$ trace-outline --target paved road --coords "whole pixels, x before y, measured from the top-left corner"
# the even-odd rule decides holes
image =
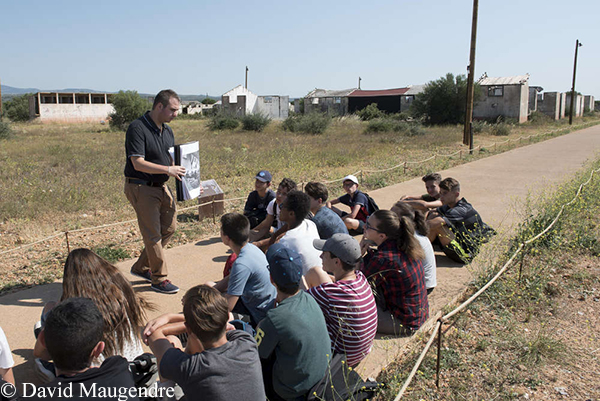
[[[463,195],[472,203],[486,221],[505,235],[509,233],[514,224],[521,220],[515,206],[529,194],[535,194],[567,179],[589,159],[595,157],[600,149],[600,125],[566,135],[452,168],[441,172],[443,177],[454,177],[461,182]],[[15,361],[15,375],[18,382],[36,382],[32,370],[33,325],[38,319],[45,302],[59,299],[62,285],[56,282],[0,297],[0,324],[7,336]],[[184,291],[197,284],[220,278],[228,252],[218,237],[205,240],[170,249],[167,254],[171,279]],[[434,316],[447,304],[461,293],[471,278],[471,271],[476,271],[493,256],[493,249],[485,249],[472,265],[467,268],[458,266],[438,253],[438,287],[430,296],[430,315]],[[407,339],[378,339],[370,356],[358,368],[364,375],[375,377],[382,366],[393,360],[407,343]],[[169,311],[179,311],[181,295],[165,295],[152,292],[146,283],[128,274],[131,260],[119,263],[119,267],[132,281],[135,288],[158,306],[158,311],[150,313],[150,317]],[[389,208],[402,194],[423,193],[423,183],[417,178],[412,180],[370,192],[381,208]]]

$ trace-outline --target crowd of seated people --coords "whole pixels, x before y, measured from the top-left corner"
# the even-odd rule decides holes
[[[46,305],[36,326],[35,365],[44,384],[36,397],[43,398],[66,383],[111,387],[123,390],[134,389],[126,399],[138,400],[140,386],[131,367],[144,352],[142,343],[148,345],[154,355],[160,384],[153,378],[149,384],[172,391],[160,399],[261,400],[304,400],[327,375],[335,355],[343,355],[346,365],[356,368],[370,353],[376,333],[398,336],[412,336],[429,317],[428,297],[437,285],[434,246],[455,262],[468,263],[493,232],[460,193],[460,184],[453,178],[442,179],[438,173],[423,176],[427,195],[401,197],[390,210],[375,210],[369,196],[358,190],[359,182],[352,174],[343,179],[342,186],[347,194],[330,201],[326,185],[311,181],[300,192],[292,179],[282,179],[275,194],[270,188],[272,175],[264,169],[255,176],[255,190],[248,197],[243,213],[227,213],[221,217],[220,238],[231,252],[221,279],[192,287],[182,298],[182,308],[147,321],[145,312],[155,307],[139,295],[116,267],[88,249],[73,249],[65,262],[61,300]],[[0,328],[0,373],[2,381],[15,384],[9,347]],[[89,394],[76,393],[72,399],[90,399]],[[346,204],[348,211],[337,209],[332,204]],[[102,399],[123,399],[119,393]],[[350,235],[363,234],[358,240]]]

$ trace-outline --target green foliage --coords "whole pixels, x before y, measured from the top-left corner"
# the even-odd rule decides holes
[[[249,131],[254,131],[261,132],[269,124],[271,120],[268,116],[258,113],[256,114],[251,114],[247,115],[242,118],[242,126],[244,130]]]
[[[331,122],[331,118],[325,114],[317,113],[310,113],[308,114],[297,114],[289,116],[282,124],[283,129],[291,132],[311,134],[316,135],[324,133]]]
[[[112,104],[115,110],[115,112],[110,115],[110,126],[114,129],[126,129],[130,123],[144,114],[148,110],[152,107],[148,100],[143,98],[135,91],[122,91],[122,90],[112,96]]]
[[[491,126],[490,134],[496,136],[508,136],[511,132],[511,126],[508,124],[503,123],[499,123]]]
[[[550,122],[552,120],[551,117],[539,111],[533,111],[528,117],[528,121],[532,124],[538,125],[542,124],[546,124]]]
[[[240,122],[238,118],[229,114],[223,113],[218,113],[210,119],[208,125],[209,129],[214,130],[233,130],[238,127]]]
[[[94,252],[103,258],[112,263],[118,262],[118,261],[130,258],[130,254],[125,250],[119,247],[115,247],[116,244],[109,244],[106,246],[92,249]]]
[[[387,117],[388,118],[378,118],[370,120],[365,130],[365,133],[375,133],[390,132],[392,131],[409,137],[416,136],[425,135],[426,132],[423,128],[421,124],[413,122],[412,123]]]
[[[429,82],[425,87],[422,93],[418,94],[411,106],[410,110],[413,115],[418,118],[423,118],[428,124],[459,124],[464,122],[466,111],[467,81],[464,75],[455,76],[449,72],[446,76],[434,81]],[[475,84],[474,91],[474,102],[481,96],[481,91],[479,85]]]
[[[376,103],[372,103],[363,109],[356,112],[356,114],[360,117],[361,120],[366,121],[370,121],[375,119],[382,118],[386,115],[383,111],[379,110]]]
[[[6,122],[0,121],[0,140],[6,139],[10,138],[13,134],[13,132],[11,126]]]
[[[368,133],[388,132],[393,130],[394,126],[394,122],[390,119],[384,118],[376,118],[370,120],[367,126],[366,131]]]
[[[203,104],[215,104],[217,102],[216,100],[212,98],[207,97],[205,98],[200,102]]]
[[[24,94],[26,95],[17,96],[8,101],[4,102],[3,107],[3,111],[4,115],[14,122],[24,122],[29,121],[29,98],[30,94]]]

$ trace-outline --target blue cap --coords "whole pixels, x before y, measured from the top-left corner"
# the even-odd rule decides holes
[[[272,279],[276,283],[278,287],[284,289],[290,286],[295,286],[299,284],[302,278],[302,263],[300,255],[293,250],[288,248],[283,245],[277,243],[269,247],[266,256],[269,264],[269,268]]]
[[[258,172],[255,178],[263,182],[271,182],[272,180],[272,176],[269,171],[263,170],[262,170]]]

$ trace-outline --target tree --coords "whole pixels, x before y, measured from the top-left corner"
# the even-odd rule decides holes
[[[8,101],[3,104],[4,115],[14,122],[25,122],[29,120],[29,98],[30,94],[26,94],[24,95],[18,96]]]
[[[143,98],[135,91],[119,91],[118,93],[112,96],[112,104],[115,110],[115,112],[110,115],[110,126],[116,129],[126,129],[131,122],[138,118],[151,108],[151,105],[149,101]]]
[[[464,123],[466,111],[467,85],[467,78],[463,75],[459,75],[455,78],[452,73],[448,73],[445,77],[432,81],[425,85],[423,92],[417,95],[410,109],[411,114],[418,118],[424,118],[427,123],[432,124],[460,124]],[[474,92],[474,102],[480,98],[481,92],[479,85],[475,83]]]
[[[215,104],[216,102],[216,100],[212,98],[206,97],[201,102],[202,104],[206,104],[210,105],[211,104]]]

